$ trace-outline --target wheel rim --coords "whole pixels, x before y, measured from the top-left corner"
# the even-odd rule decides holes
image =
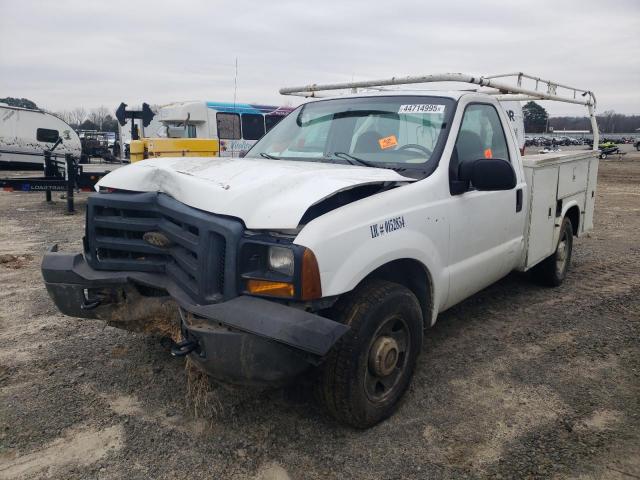
[[[562,237],[557,247],[556,256],[556,270],[559,275],[562,275],[565,271],[568,259],[570,246],[568,241],[566,231],[564,231]]]
[[[367,353],[367,362],[364,381],[366,394],[371,402],[382,402],[392,395],[404,375],[410,348],[410,331],[405,321],[400,316],[394,316],[383,323],[374,334]]]

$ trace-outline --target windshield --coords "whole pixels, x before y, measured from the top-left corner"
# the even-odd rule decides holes
[[[446,138],[446,133],[453,110],[454,101],[448,98],[424,96],[379,96],[324,100],[301,105],[269,132],[247,153],[246,157],[309,161],[329,161],[402,170],[414,169],[430,173],[434,169]]]

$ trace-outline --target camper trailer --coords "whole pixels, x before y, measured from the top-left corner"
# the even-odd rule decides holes
[[[81,145],[80,140],[73,128],[61,119],[49,113],[36,109],[30,109],[14,107],[0,102],[0,166],[7,168],[25,168],[30,166],[43,165],[43,152],[53,146],[60,137],[61,141],[52,155],[60,158],[69,153],[79,157],[81,153]]]

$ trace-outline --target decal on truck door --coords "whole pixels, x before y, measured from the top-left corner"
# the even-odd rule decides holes
[[[380,222],[369,226],[370,230],[371,238],[375,238],[400,229],[405,228],[405,220],[403,216],[398,216]]]

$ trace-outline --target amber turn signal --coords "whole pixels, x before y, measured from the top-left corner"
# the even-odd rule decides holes
[[[248,293],[258,295],[264,295],[290,298],[294,297],[295,291],[294,286],[292,283],[250,279],[246,283],[246,289]]]
[[[318,264],[315,255],[309,248],[304,250],[301,272],[301,281],[302,285],[301,292],[301,299],[306,301],[321,298],[322,294],[321,282]]]

